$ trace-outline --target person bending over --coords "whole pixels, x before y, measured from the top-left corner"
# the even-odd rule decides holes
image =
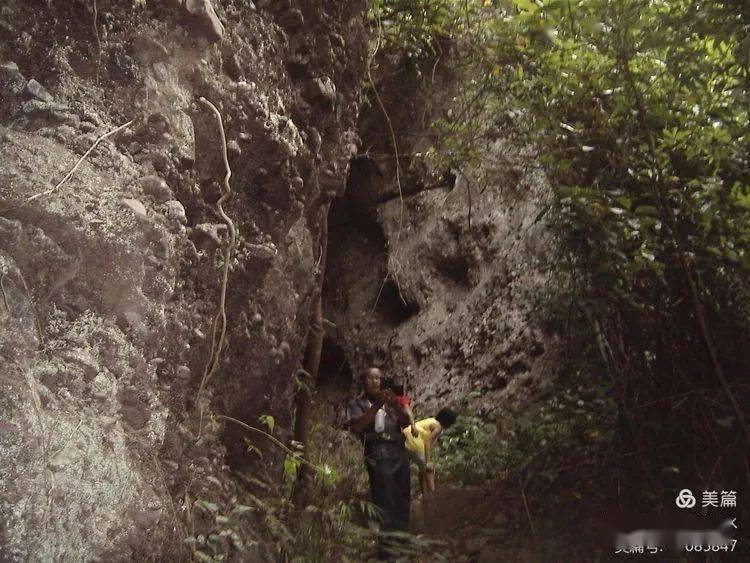
[[[406,447],[410,455],[419,467],[419,477],[422,494],[435,492],[435,477],[434,464],[432,460],[431,451],[442,431],[455,423],[457,416],[455,412],[447,408],[443,408],[435,417],[420,420],[414,423],[419,436],[415,438],[409,428],[402,430],[406,441]]]

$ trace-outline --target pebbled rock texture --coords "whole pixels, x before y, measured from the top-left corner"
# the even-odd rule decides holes
[[[224,507],[242,501],[243,490],[231,472],[251,463],[241,434],[210,417],[216,412],[255,424],[260,413],[275,415],[279,429],[289,426],[293,380],[304,347],[313,299],[320,286],[316,270],[322,234],[321,223],[333,195],[344,191],[366,54],[362,17],[364,2],[295,1],[293,17],[239,0],[170,1],[98,0],[96,17],[88,2],[10,0],[1,7],[0,50],[0,491],[0,560],[189,560],[186,537],[208,531],[191,503],[200,498]],[[229,147],[233,196],[224,207],[239,231],[228,279],[227,303],[228,333],[222,360],[200,403],[195,400],[210,349],[227,228],[216,209],[224,173],[217,119],[196,101],[200,95],[212,101],[222,114]],[[252,561],[263,548],[261,537],[242,557]],[[310,98],[309,84],[316,79],[325,88]],[[101,140],[104,135],[131,121],[131,125]]]

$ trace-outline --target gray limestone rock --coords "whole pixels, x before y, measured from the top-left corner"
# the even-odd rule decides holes
[[[189,519],[199,512],[182,509],[185,499],[203,499],[231,510],[230,499],[248,503],[246,489],[229,468],[248,462],[242,432],[213,420],[212,412],[240,413],[249,420],[268,412],[285,428],[291,425],[294,361],[304,351],[321,242],[317,171],[347,151],[343,131],[357,120],[356,110],[304,112],[304,80],[287,80],[288,35],[279,29],[276,17],[251,11],[247,2],[165,0],[148,4],[159,13],[149,14],[138,1],[126,9],[100,10],[101,67],[91,27],[73,10],[50,7],[55,17],[43,17],[21,2],[3,2],[0,17],[11,22],[18,38],[5,49],[15,61],[0,64],[0,288],[0,555],[2,561],[188,561]],[[220,109],[228,140],[241,139],[241,153],[230,144],[233,196],[224,206],[241,236],[232,257],[226,295],[227,337],[218,371],[196,404],[196,388],[207,363],[220,291],[227,229],[215,207],[224,172],[216,118],[194,101],[204,95]],[[364,70],[365,36],[360,5],[325,15],[325,32],[342,32],[351,53],[344,73],[325,50],[310,58],[306,76],[328,76],[316,90],[331,104],[334,81],[347,99],[356,99]],[[236,524],[245,544],[267,549],[253,514]],[[304,145],[298,127],[325,132],[325,142],[316,138],[318,159]],[[232,55],[231,64],[245,72],[248,82],[231,80],[224,63]],[[42,82],[54,75],[54,100],[22,71]],[[194,536],[208,537],[214,524],[197,519]],[[275,466],[284,461],[274,451],[264,451],[264,462]],[[313,0],[304,13],[324,13],[325,2]],[[248,546],[242,560],[264,560]],[[133,124],[106,138],[100,136],[133,119]],[[87,33],[61,33],[86,23]],[[66,181],[41,198],[28,199],[57,185],[65,177]],[[257,181],[263,189],[252,194],[247,183]],[[291,185],[308,197],[292,198]],[[223,50],[205,43],[224,40]]]
[[[160,177],[153,175],[149,175],[140,179],[139,183],[144,193],[151,196],[158,203],[163,203],[174,198],[172,191],[165,181]]]
[[[198,241],[202,243],[208,243],[208,246],[219,247],[222,245],[222,234],[227,232],[227,226],[223,224],[202,223],[195,226],[194,233]]]
[[[23,91],[24,94],[30,97],[35,98],[44,102],[53,102],[53,97],[39,82],[34,79],[30,79],[26,85]]]
[[[312,101],[318,101],[329,105],[332,107],[336,101],[336,88],[334,82],[328,77],[324,76],[310,80],[307,85],[305,91],[306,98]]]
[[[224,35],[224,27],[217,15],[210,1],[211,0],[185,0],[185,8],[190,15],[193,16],[199,30],[212,42],[220,41]]]
[[[25,87],[26,81],[15,62],[4,62],[0,64],[0,94],[7,92],[11,95],[17,95],[21,93]]]
[[[174,139],[176,153],[178,157],[184,164],[191,165],[194,163],[196,157],[195,150],[195,132],[193,123],[190,117],[184,111],[178,110],[167,114],[171,134]]]
[[[166,211],[165,213],[168,218],[181,224],[186,224],[187,222],[186,212],[184,206],[179,201],[175,200],[170,200],[165,203]]]

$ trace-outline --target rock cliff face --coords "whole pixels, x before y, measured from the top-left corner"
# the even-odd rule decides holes
[[[228,470],[245,462],[239,435],[210,418],[211,411],[250,421],[267,412],[289,426],[292,385],[308,329],[311,303],[320,285],[321,222],[333,197],[343,192],[350,156],[356,151],[358,98],[366,55],[361,2],[205,0],[8,1],[0,9],[0,477],[0,560],[125,560],[179,557],[189,530],[189,504],[197,498],[229,499],[238,489]],[[218,121],[197,98],[213,101],[224,119],[233,195],[224,208],[239,232],[227,278],[227,337],[217,372],[205,388],[203,417],[195,399],[211,349],[212,323],[217,310],[228,228],[216,209],[225,172]]]
[[[551,319],[545,319],[540,305],[556,284],[556,244],[542,221],[549,194],[543,173],[529,150],[504,140],[488,140],[480,164],[461,170],[444,170],[441,176],[427,175],[421,158],[437,140],[429,126],[432,120],[463,111],[453,97],[460,82],[450,69],[450,63],[427,63],[422,70],[406,59],[384,71],[378,87],[393,129],[388,128],[381,106],[374,104],[361,114],[360,127],[364,150],[352,166],[347,192],[331,209],[328,263],[324,291],[326,316],[337,326],[330,339],[345,352],[353,373],[370,364],[383,366],[386,372],[406,380],[423,413],[440,405],[463,405],[473,412],[487,413],[544,387],[558,367],[559,336]],[[396,170],[394,145],[399,151],[401,166]]]

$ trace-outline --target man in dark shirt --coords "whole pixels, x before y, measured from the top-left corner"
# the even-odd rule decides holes
[[[409,425],[409,419],[398,406],[393,390],[380,390],[382,374],[378,368],[371,367],[364,370],[361,374],[363,393],[350,401],[347,408],[347,424],[350,430],[359,436],[363,443],[365,463],[369,477],[372,501],[377,508],[381,519],[381,530],[407,532],[409,527],[410,495],[410,468],[402,428]],[[381,408],[384,412],[382,425],[375,423]]]

